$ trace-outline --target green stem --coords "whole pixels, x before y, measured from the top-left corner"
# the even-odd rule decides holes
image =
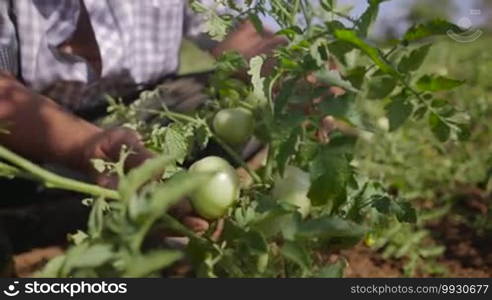
[[[311,28],[311,24],[312,22],[311,18],[308,14],[306,7],[306,5],[310,5],[308,1],[305,5],[304,1],[301,1],[301,10],[303,15],[306,22],[306,28],[309,29]]]
[[[0,145],[0,157],[15,166],[29,174],[21,177],[34,179],[43,183],[47,188],[60,189],[81,193],[97,197],[103,197],[108,199],[119,200],[120,196],[118,192],[113,190],[103,188],[98,186],[63,177],[46,170],[21,157]]]
[[[291,14],[291,24],[293,24],[293,25],[297,23],[297,12],[299,11],[300,1],[301,0],[296,0],[294,6],[293,10]]]
[[[285,8],[283,3],[279,3],[279,1],[277,0],[273,0],[274,3],[275,1],[275,6],[273,6],[283,12],[285,16],[289,16],[292,14]]]
[[[399,46],[400,45],[396,45],[391,49],[390,50],[390,51],[383,56],[384,59],[388,59],[394,52],[398,50]],[[368,68],[366,72],[367,73],[368,73],[374,68],[378,65],[374,64]]]
[[[255,183],[261,183],[262,181],[258,174],[252,170],[236,151],[230,147],[230,146],[217,136],[213,135],[212,137],[232,158],[237,163],[243,168],[246,170],[246,171],[252,178]]]
[[[425,99],[423,99],[421,94],[418,92],[412,87],[411,87],[409,83],[407,83],[404,79],[400,79],[402,80],[400,81],[404,87],[410,91],[411,93],[415,95],[415,96],[419,101],[421,103],[426,106],[427,109],[439,117],[440,119],[444,121],[441,117],[439,113],[430,105],[428,103]]]
[[[137,111],[145,112],[153,114],[171,119],[173,121],[181,121],[191,123],[199,124],[203,124],[203,122],[192,117],[181,113],[172,112],[168,110],[163,111],[159,110],[151,109],[137,109]]]
[[[235,161],[237,163],[246,170],[246,171],[252,178],[256,183],[262,183],[261,178],[254,172],[234,149],[232,149],[227,143],[211,132],[210,127],[208,131],[212,133],[212,137]],[[158,114],[162,116],[170,118],[170,119],[193,123],[208,127],[206,123],[201,120],[198,120],[192,117],[179,113],[168,111],[164,112],[156,110],[152,110],[146,109],[146,112]]]

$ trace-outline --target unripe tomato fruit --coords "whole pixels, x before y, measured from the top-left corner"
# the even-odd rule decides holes
[[[232,108],[230,109],[223,109],[216,114],[213,121],[213,128],[218,137],[222,139],[230,145],[235,146],[241,145],[247,142],[253,134],[254,130],[254,118],[253,114],[250,110],[243,108]]]
[[[202,217],[206,219],[212,220],[220,218],[224,216],[229,208],[237,201],[240,191],[240,187],[239,179],[233,167],[225,160],[219,157],[211,156],[203,159],[193,164],[188,171],[193,172],[217,172],[207,183],[197,189],[191,196],[191,203],[196,212]]]
[[[307,196],[311,187],[310,175],[298,168],[292,166],[288,166],[285,171],[283,178],[277,178],[275,181],[275,185],[273,191],[273,196],[277,201],[287,203],[298,207],[298,210],[304,218],[308,216],[311,209],[311,200]]]

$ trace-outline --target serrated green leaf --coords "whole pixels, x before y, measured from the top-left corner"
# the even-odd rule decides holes
[[[357,89],[361,89],[362,85],[364,82],[365,77],[367,70],[365,67],[357,67],[347,72],[346,79],[351,82],[352,85]]]
[[[282,176],[284,172],[289,160],[297,151],[297,146],[299,138],[302,133],[302,129],[299,127],[295,127],[291,133],[285,141],[280,143],[278,150],[278,154],[276,158],[277,165],[279,169],[279,172]]]
[[[396,206],[393,208],[393,212],[394,210],[397,217],[397,219],[401,222],[412,223],[416,223],[417,221],[417,215],[416,211],[409,202],[404,201],[396,202]]]
[[[163,150],[162,154],[172,156],[175,158],[178,164],[182,164],[186,158],[189,152],[188,137],[187,135],[173,126],[170,126],[165,129],[163,136],[163,140],[162,145]]]
[[[244,235],[240,237],[245,244],[246,244],[250,252],[257,255],[268,253],[268,244],[264,236],[260,232],[252,230],[251,230]]]
[[[401,60],[398,66],[398,70],[403,73],[405,73],[412,72],[417,70],[421,67],[425,60],[428,54],[430,49],[432,46],[431,44],[427,44],[411,52],[408,56],[404,56]]]
[[[385,196],[379,196],[374,199],[373,198],[372,207],[373,207],[379,212],[383,214],[389,214],[391,210],[391,200],[389,197]]]
[[[306,248],[299,244],[294,242],[287,241],[280,250],[282,255],[289,260],[293,262],[299,266],[305,271],[311,270],[312,260]]]
[[[362,37],[366,37],[370,28],[370,27],[374,22],[378,16],[379,12],[380,4],[383,2],[389,1],[387,0],[369,0],[369,5],[365,12],[362,15],[359,20],[358,25],[359,33]]]
[[[335,70],[332,70],[324,69],[315,73],[314,75],[319,82],[325,84],[332,86],[337,86],[342,88],[348,91],[357,92],[358,90],[352,86],[352,84],[350,81],[343,79],[339,71]]]
[[[445,142],[450,138],[451,130],[451,129],[447,123],[438,115],[434,113],[431,113],[429,117],[429,125],[433,133],[439,141],[444,142]]]
[[[389,129],[390,131],[394,131],[399,128],[409,119],[413,112],[414,108],[412,104],[404,97],[395,97],[391,99],[391,101],[386,107],[387,117],[389,121],[390,128]]]
[[[250,60],[250,69],[248,73],[251,77],[251,82],[253,86],[254,90],[254,94],[256,98],[261,104],[265,105],[268,101],[267,97],[265,93],[265,83],[264,85],[265,79],[261,75],[262,68],[264,63],[264,58],[261,56],[256,56]]]
[[[345,192],[346,186],[351,174],[351,168],[348,160],[344,154],[338,154],[330,153],[330,151],[321,151],[311,164],[310,171],[312,179],[312,184],[308,196],[311,200],[314,206],[326,205],[329,201],[333,201]]]
[[[277,115],[281,114],[288,103],[296,87],[296,83],[297,79],[288,79],[282,86],[274,102],[275,110],[275,115]]]
[[[464,32],[461,28],[445,20],[437,19],[439,20],[433,20],[426,23],[420,24],[415,25],[408,30],[404,36],[404,40],[408,42],[413,42],[417,41],[434,36],[445,35],[449,32],[453,32],[456,34]]]
[[[324,66],[329,58],[329,55],[327,45],[327,41],[324,39],[320,38],[310,45],[309,48],[310,55],[313,60],[316,61],[317,68]]]
[[[342,41],[349,43],[361,50],[364,53],[385,73],[390,74],[394,76],[398,76],[398,72],[384,59],[380,51],[376,48],[368,44],[363,40],[357,36],[356,32],[351,30],[336,30],[334,33],[335,37]]]
[[[460,86],[466,83],[463,81],[452,79],[443,76],[427,75],[423,75],[418,81],[416,85],[420,90],[425,91],[433,92],[450,90]]]
[[[91,161],[92,165],[97,172],[101,174],[104,174],[102,173],[106,172],[106,162],[104,160],[100,159],[92,159]]]
[[[394,77],[385,75],[386,76],[379,76],[371,78],[369,82],[367,98],[370,99],[383,99],[390,95],[396,87],[397,83],[396,79]]]
[[[362,239],[366,233],[366,228],[353,222],[336,217],[327,216],[317,219],[309,220],[299,226],[296,236],[299,238],[316,238],[320,239],[339,238],[351,238]]]

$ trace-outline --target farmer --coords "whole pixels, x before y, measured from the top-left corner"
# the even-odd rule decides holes
[[[136,132],[126,129],[115,129],[105,130],[80,117],[106,104],[104,95],[108,94],[117,97],[133,97],[140,91],[155,85],[176,72],[178,65],[178,54],[182,40],[186,36],[196,36],[201,20],[192,13],[186,4],[186,0],[107,1],[95,0],[53,0],[47,1],[25,0],[0,0],[0,125],[10,133],[0,135],[0,144],[34,161],[60,164],[92,176],[99,185],[109,185],[108,176],[96,175],[89,160],[96,158],[111,161],[117,161],[122,145],[126,145],[135,152],[127,162],[129,167],[135,167],[153,155],[143,147]],[[215,57],[228,50],[238,51],[247,58],[270,51],[282,41],[268,33],[259,35],[251,24],[245,23],[229,36],[227,40],[214,46],[210,51]]]

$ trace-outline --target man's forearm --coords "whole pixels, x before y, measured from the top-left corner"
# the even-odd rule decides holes
[[[29,90],[9,74],[0,73],[0,121],[10,134],[0,134],[0,143],[19,153],[33,160],[44,162],[57,162],[71,167],[78,168],[82,165],[84,147],[97,135],[101,132],[99,128],[65,111],[50,99],[34,93]]]

